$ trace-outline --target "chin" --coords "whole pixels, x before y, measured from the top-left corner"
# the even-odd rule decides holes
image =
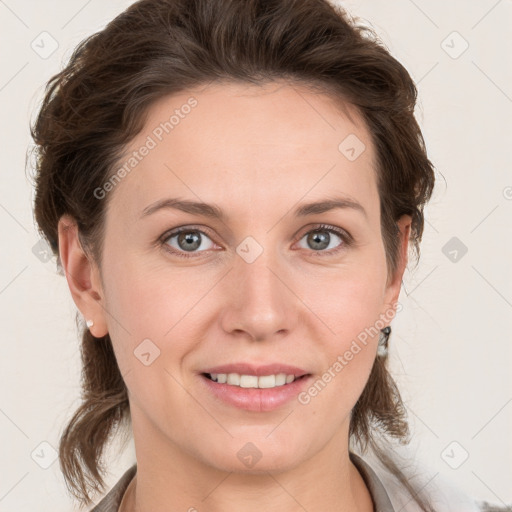
[[[294,456],[293,460],[289,454],[276,458],[262,455],[262,457],[252,466],[249,465],[238,460],[235,461],[231,458],[226,458],[226,460],[215,460],[212,465],[219,470],[238,474],[257,475],[264,475],[268,473],[282,473],[293,469],[299,465],[301,460]]]
[[[287,443],[277,438],[271,441],[268,437],[268,429],[266,434],[261,436],[256,435],[252,436],[246,435],[232,438],[229,443],[215,443],[220,449],[203,453],[202,459],[209,465],[223,471],[241,474],[265,474],[269,472],[283,472],[294,468],[310,456],[302,447],[311,446],[311,442],[304,442],[293,444]]]

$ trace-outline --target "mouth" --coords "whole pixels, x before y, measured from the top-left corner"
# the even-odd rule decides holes
[[[298,376],[291,374],[282,373],[263,375],[257,375],[233,373],[203,373],[202,375],[214,382],[231,386],[242,388],[250,388],[269,389],[282,387],[291,384],[296,381],[307,377],[311,374],[305,374]]]
[[[261,365],[257,365],[245,363],[234,363],[203,369],[200,375],[203,388],[206,392],[205,396],[210,396],[216,405],[222,404],[252,412],[268,412],[282,408],[295,401],[298,394],[313,381],[313,375],[300,368],[280,363]]]

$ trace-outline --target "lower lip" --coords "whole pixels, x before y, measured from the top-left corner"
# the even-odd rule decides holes
[[[199,375],[209,392],[224,402],[232,406],[249,411],[260,412],[265,412],[274,410],[297,398],[298,394],[307,386],[312,376],[308,375],[296,380],[289,384],[272,388],[244,388],[216,382],[203,375]]]

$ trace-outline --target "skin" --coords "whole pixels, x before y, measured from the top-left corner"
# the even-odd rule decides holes
[[[388,276],[381,230],[373,146],[360,114],[350,105],[337,109],[329,97],[281,81],[261,86],[223,83],[163,98],[151,107],[144,129],[129,145],[130,152],[141,147],[155,128],[193,95],[199,103],[109,194],[102,269],[80,249],[73,219],[64,215],[59,222],[60,256],[73,299],[86,319],[95,320],[91,332],[98,337],[110,333],[118,363],[128,388],[138,471],[124,499],[123,511],[224,511],[373,511],[371,496],[359,472],[348,458],[349,414],[363,391],[376,355],[378,337],[369,338],[365,346],[307,406],[294,400],[270,412],[250,412],[223,403],[204,391],[199,372],[209,366],[242,361],[259,363],[280,362],[297,366],[319,378],[348,349],[359,334],[386,314],[386,326],[397,302],[406,261],[411,218],[405,215],[398,222],[402,237],[401,262],[394,276]],[[141,219],[143,208],[167,196],[217,204],[227,216],[224,221],[166,208]],[[355,209],[343,208],[299,218],[291,214],[297,205],[344,194],[363,205],[366,217]],[[355,241],[349,246],[334,233],[320,256],[306,236],[322,222],[349,232]],[[180,225],[206,232],[200,248],[191,253],[174,238],[157,245],[157,238]],[[355,134],[367,147],[355,161],[349,161],[337,147],[349,134]],[[146,367],[133,353],[145,338],[160,348],[160,356]],[[264,250],[254,262],[248,264],[235,250],[250,235]],[[248,442],[255,444],[262,456],[253,468],[245,467],[236,454]],[[185,258],[164,251],[166,245],[192,257]]]

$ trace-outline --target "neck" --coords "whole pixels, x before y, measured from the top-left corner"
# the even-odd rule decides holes
[[[270,470],[251,474],[222,471],[182,451],[167,439],[162,439],[161,432],[155,431],[148,435],[146,423],[140,432],[145,434],[137,437],[137,430],[134,423],[134,436],[137,455],[137,473],[125,494],[120,512],[158,512],[191,511],[226,512],[230,511],[259,512],[263,510],[279,510],[283,512],[295,512],[307,510],[334,510],[338,512],[374,512],[372,499],[364,480],[349,458],[348,445],[341,436],[325,446],[323,450],[298,466],[287,470],[274,471]]]

